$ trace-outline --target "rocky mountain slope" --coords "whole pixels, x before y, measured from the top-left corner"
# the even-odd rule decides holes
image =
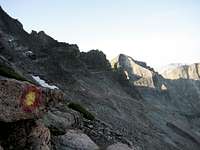
[[[0,140],[0,145],[5,149],[16,149],[16,145],[23,145],[17,149],[64,149],[68,150],[83,149],[106,149],[110,150],[115,149],[162,150],[186,150],[191,149],[198,150],[200,146],[199,135],[200,123],[199,125],[200,85],[199,80],[183,79],[172,80],[166,79],[142,62],[136,61],[130,57],[125,55],[120,55],[110,64],[103,52],[96,50],[92,50],[86,53],[80,52],[77,45],[58,42],[43,32],[38,32],[34,31],[30,34],[24,31],[21,23],[9,16],[0,7],[0,80],[1,84],[0,97],[0,107],[7,109],[0,119],[3,130],[11,128],[12,132],[2,134]],[[21,100],[28,99],[27,103],[30,108],[23,107]],[[18,138],[16,133],[20,130],[26,131]],[[28,89],[38,93],[28,93],[28,96],[23,94]],[[43,103],[34,103],[38,98],[38,94]],[[11,95],[4,93],[12,90]],[[18,112],[16,116],[14,112]]]
[[[123,69],[132,84],[136,85],[136,87],[142,96],[144,101],[145,116],[152,121],[153,124],[161,131],[160,135],[162,135],[164,141],[169,143],[174,146],[174,149],[199,149],[200,145],[199,144],[200,135],[199,132],[200,119],[199,115],[200,113],[199,109],[200,105],[200,82],[197,77],[198,77],[198,63],[187,67],[187,72],[188,76],[184,77],[184,74],[180,74],[180,76],[175,76],[186,66],[180,67],[177,69],[173,69],[173,74],[175,78],[167,79],[162,76],[144,63],[133,60],[131,57],[122,54],[112,61],[112,66]],[[167,76],[170,78],[171,76]]]

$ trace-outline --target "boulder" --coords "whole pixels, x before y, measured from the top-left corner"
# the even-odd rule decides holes
[[[66,108],[64,109],[57,109],[55,108],[50,110],[44,115],[43,120],[44,124],[50,129],[53,134],[57,135],[65,133],[69,128],[81,126],[82,121],[81,118],[82,118],[80,114],[79,113]]]
[[[69,130],[65,135],[54,137],[53,142],[54,148],[57,150],[98,150],[99,148],[87,135],[78,130]]]
[[[37,87],[25,82],[21,82],[13,79],[6,79],[4,80],[0,80],[0,120],[6,122],[12,122],[23,119],[31,119],[39,117],[44,110],[44,106],[43,102],[42,93],[41,89]]]
[[[106,150],[134,150],[134,149],[129,147],[128,145],[124,144],[118,142],[118,143],[113,144],[109,146],[108,146]]]
[[[7,122],[12,122],[20,120],[40,118],[46,111],[51,104],[55,104],[55,101],[62,99],[62,95],[59,95],[57,91],[56,94],[55,93],[50,90],[43,89],[27,82],[23,82],[12,79],[1,79],[0,82],[0,121]],[[54,100],[55,95],[57,96]]]

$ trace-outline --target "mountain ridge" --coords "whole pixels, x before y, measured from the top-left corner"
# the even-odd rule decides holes
[[[46,147],[54,149],[67,149],[73,142],[68,139],[75,139],[76,144],[74,149],[80,149],[80,144],[88,144],[95,149],[101,148],[105,149],[116,145],[115,149],[119,148],[122,144],[114,144],[118,142],[126,144],[124,149],[151,150],[190,150],[188,149],[198,150],[200,145],[199,140],[199,125],[200,89],[200,84],[199,80],[179,78],[174,80],[165,78],[143,62],[137,61],[130,57],[125,55],[120,55],[110,64],[103,52],[98,50],[92,50],[88,52],[80,52],[79,47],[75,44],[70,44],[57,41],[47,35],[43,32],[32,32],[30,35],[19,27],[17,22],[11,19],[1,9],[0,14],[0,24],[5,22],[9,23],[16,27],[12,29],[8,28],[6,30],[0,25],[0,64],[9,68],[14,72],[26,79],[26,81],[15,81],[15,76],[7,76],[0,74],[0,82],[4,83],[6,81],[13,83],[6,87],[3,83],[1,87],[8,88],[17,82],[20,86],[25,84],[33,84],[39,88],[44,89],[42,93],[46,94],[49,104],[55,104],[46,110],[48,111],[43,117],[38,120],[43,122],[38,124],[38,128],[36,128],[32,125],[32,121],[23,120],[24,122],[17,124],[13,122],[9,125],[3,121],[2,126],[14,126],[23,130],[27,126],[35,129],[33,133],[40,129],[46,133],[45,136],[49,140],[44,142]],[[86,114],[91,113],[96,119],[92,121],[82,117],[79,113],[66,107],[70,103],[77,103],[80,105],[74,105],[79,108],[82,107],[80,112]],[[6,144],[13,146],[9,136],[16,137],[16,132],[12,132],[6,139],[0,139],[0,144],[5,149],[13,149],[5,147]],[[33,80],[35,76],[47,84],[56,86],[59,89],[50,89],[40,86],[37,80]],[[21,139],[29,141],[27,132],[22,138],[20,137],[13,140],[18,144]],[[82,143],[77,142],[83,136],[87,139]],[[20,113],[27,114],[21,110],[21,106],[16,105]],[[12,93],[20,95],[21,91]],[[4,94],[3,96],[7,98],[9,102],[9,97]],[[0,96],[0,102],[4,102],[2,98]],[[14,107],[9,103],[12,109]],[[3,20],[1,16],[5,16]],[[68,130],[72,128],[74,131]],[[22,143],[26,146],[26,143]]]

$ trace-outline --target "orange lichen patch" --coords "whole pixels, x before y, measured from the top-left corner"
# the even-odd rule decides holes
[[[24,111],[31,112],[35,110],[41,103],[42,96],[42,92],[40,88],[38,88],[35,86],[26,86],[24,89],[24,90],[21,97],[21,104]]]

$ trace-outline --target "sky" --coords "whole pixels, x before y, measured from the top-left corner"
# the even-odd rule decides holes
[[[27,32],[34,30],[38,31],[42,30],[56,40],[78,45],[81,51],[87,51],[93,49],[98,49],[103,51],[109,60],[122,53],[130,56],[134,59],[147,62],[148,65],[157,68],[172,63],[180,63],[189,64],[197,62],[200,62],[200,0],[56,0],[0,0],[0,4],[7,13],[21,22]]]

